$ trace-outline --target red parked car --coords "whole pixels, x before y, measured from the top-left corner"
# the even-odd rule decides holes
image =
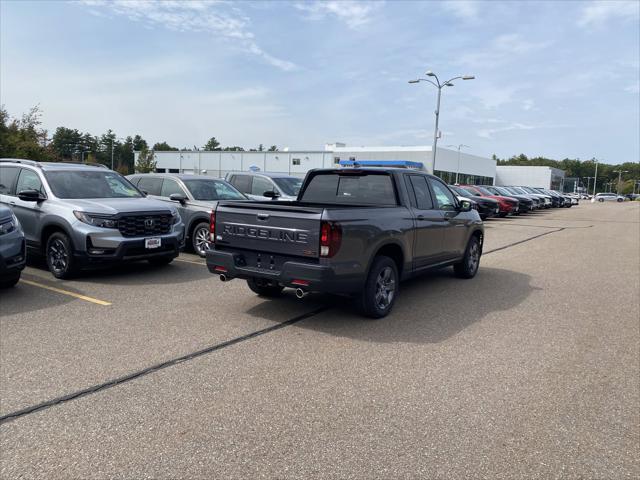
[[[475,185],[460,185],[461,188],[469,192],[471,195],[491,198],[499,202],[499,217],[505,217],[510,214],[517,215],[519,214],[518,208],[519,202],[517,199],[498,195],[495,195],[481,186]]]

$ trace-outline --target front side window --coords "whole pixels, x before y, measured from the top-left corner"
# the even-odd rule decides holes
[[[0,166],[0,194],[9,195],[15,195],[14,185],[20,169],[18,167],[4,166]]]
[[[253,181],[251,191],[251,195],[263,196],[265,192],[269,191],[270,192],[275,190],[274,186],[271,181],[265,178],[256,176],[257,177],[253,177]]]
[[[70,170],[45,172],[45,175],[48,181],[50,187],[56,197],[63,199],[115,198],[140,198],[141,194],[132,184],[123,177],[115,172],[105,171],[101,169],[98,171],[74,171]]]
[[[164,179],[161,190],[160,196],[169,198],[171,194],[176,194],[185,195],[185,193],[176,181],[171,179]]]
[[[191,180],[183,180],[195,200],[205,201],[228,200],[240,200],[245,199],[244,195],[237,190],[230,184],[220,180],[198,179]]]
[[[302,184],[302,179],[298,178],[288,177],[283,177],[281,178],[274,178],[273,180],[282,192],[283,191],[286,195],[293,196],[297,196],[301,188]]]
[[[435,196],[437,205],[439,209],[444,210],[455,210],[456,206],[456,201],[452,193],[444,184],[439,181],[430,178],[430,183]]]
[[[16,193],[26,190],[35,190],[40,192],[44,194],[41,181],[37,173],[31,170],[26,169],[22,169],[20,173],[16,187]]]

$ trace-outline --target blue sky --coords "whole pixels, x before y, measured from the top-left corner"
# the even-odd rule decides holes
[[[598,158],[610,163],[639,160],[640,2],[500,2],[442,1],[333,2],[117,1],[86,0],[77,2],[0,2],[0,101],[15,116],[40,103],[45,127],[52,131],[60,125],[100,134],[112,127],[119,135],[140,133],[151,143],[164,140],[178,147],[202,145],[213,135],[225,145],[254,147],[260,144],[319,149],[327,142],[343,141],[350,145],[430,145],[434,119],[435,88],[425,83],[411,86],[406,82],[430,69],[447,78],[461,74],[476,74],[476,80],[461,82],[443,92],[440,127],[443,133],[440,145],[465,143],[471,153],[504,157],[521,153],[559,158]]]

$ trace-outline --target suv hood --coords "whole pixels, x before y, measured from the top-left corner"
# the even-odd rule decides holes
[[[147,198],[102,198],[98,199],[71,199],[61,200],[76,209],[88,213],[92,213],[108,215],[114,215],[122,213],[145,212],[175,212],[176,209],[164,202]]]

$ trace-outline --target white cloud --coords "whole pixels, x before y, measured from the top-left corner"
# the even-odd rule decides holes
[[[532,99],[526,99],[522,102],[522,106],[523,110],[528,111],[533,110],[535,107],[535,101]]]
[[[607,0],[588,3],[582,11],[581,15],[578,21],[578,25],[582,27],[601,27],[610,20],[615,19],[620,19],[628,21],[637,21],[640,14],[640,3],[637,1],[625,1]]]
[[[624,89],[625,92],[632,93],[640,93],[640,85],[639,83],[635,83],[630,85],[625,88]]]
[[[519,34],[503,34],[493,39],[489,46],[475,52],[463,54],[460,58],[458,63],[471,68],[495,68],[514,59],[517,59],[523,55],[546,48],[551,45],[552,41],[542,41],[538,42],[526,40]]]
[[[480,6],[479,2],[471,0],[448,0],[441,4],[443,9],[464,20],[475,20],[478,18],[480,11]]]
[[[533,130],[538,129],[561,128],[566,128],[570,126],[565,124],[547,125],[531,125],[515,122],[501,127],[482,129],[476,132],[477,136],[488,139],[494,139],[495,134],[509,131],[518,130]]]
[[[347,0],[341,0],[339,1],[316,1],[312,3],[307,2],[295,4],[295,8],[308,14],[310,19],[319,20],[329,16],[334,16],[345,23],[349,28],[356,29],[368,23],[371,19],[372,14],[381,4],[381,2],[367,2]]]
[[[181,32],[194,32],[211,34],[234,42],[244,51],[260,57],[269,64],[284,71],[291,71],[297,68],[295,64],[289,61],[278,58],[266,52],[257,44],[254,34],[249,30],[250,19],[242,14],[237,8],[225,9],[223,3],[216,0],[192,0],[188,1],[168,0],[111,0],[79,0],[89,8],[89,12],[95,15],[107,13],[123,16],[132,21],[142,23],[145,28],[159,27]]]

